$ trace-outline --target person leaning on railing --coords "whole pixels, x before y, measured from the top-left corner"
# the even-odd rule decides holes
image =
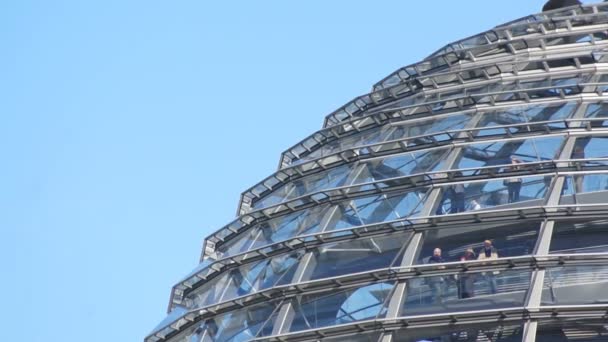
[[[492,244],[492,240],[484,240],[484,247],[479,251],[478,256],[478,260],[495,260],[499,258],[498,252],[496,248]],[[492,272],[486,272],[482,273],[484,280],[488,285],[491,293],[493,294],[497,293],[497,285],[495,276],[499,273],[497,270]]]

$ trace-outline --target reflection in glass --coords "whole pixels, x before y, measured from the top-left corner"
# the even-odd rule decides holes
[[[462,129],[470,118],[470,114],[457,114],[455,115],[443,116],[430,119],[416,120],[409,120],[401,124],[391,124],[362,131],[346,137],[328,142],[309,154],[293,162],[294,165],[342,151],[343,150],[387,141],[433,134],[446,131]]]
[[[407,232],[399,232],[399,233],[383,236],[353,240],[330,244],[315,249],[310,265],[311,273],[310,279],[313,280],[330,277],[334,277],[346,274],[357,273],[389,267],[400,262],[400,257],[408,242],[411,234]]]
[[[436,215],[440,215],[479,210],[488,208],[499,209],[506,209],[540,205],[543,203],[544,198],[551,183],[551,177],[512,177],[499,180],[495,180],[480,182],[459,183],[442,186],[442,196],[439,204],[435,212]],[[463,175],[456,173],[457,177]],[[512,187],[515,183],[518,187]]]
[[[573,253],[603,253],[608,252],[608,219],[598,219],[596,220],[557,221],[554,225],[550,248],[550,253],[558,254]]]
[[[305,295],[298,297],[294,302],[294,308],[295,314],[293,322],[290,328],[291,332],[349,323],[364,320],[384,317],[386,313],[387,303],[393,288],[394,283],[378,283],[362,287],[328,293]]]
[[[281,216],[265,221],[242,233],[234,239],[217,248],[218,253],[222,258],[280,242],[297,236],[319,232],[321,228],[321,224],[324,223],[324,231],[329,231],[396,220],[411,217],[418,215],[428,195],[429,188],[419,188],[406,192],[366,196],[344,201],[331,205],[327,204],[305,209],[286,215]]]
[[[247,341],[254,338],[267,336],[272,333],[273,325],[280,307],[280,302],[268,302],[238,310],[207,320],[204,325],[209,340],[215,342],[234,342]]]
[[[507,271],[463,272],[457,274],[425,276],[408,280],[407,295],[401,316],[419,315],[503,308],[523,306],[525,297],[529,287],[531,271],[527,270],[511,270]]]
[[[589,266],[568,265],[561,267],[549,268],[546,270],[542,295],[542,305],[573,305],[596,304],[608,304],[608,291],[606,291],[608,284],[608,266],[599,266],[595,265]]]
[[[209,281],[186,296],[186,306],[190,309],[199,308],[226,301],[273,287],[287,284],[291,282],[299,261],[304,254],[304,251],[297,251],[291,253],[282,255],[248,264],[238,268],[232,269]]]
[[[592,320],[578,321],[574,319],[563,319],[550,322],[541,322],[537,329],[536,342],[608,342],[608,321],[602,320]]]
[[[580,204],[598,204],[605,203],[608,195],[608,173],[602,173],[584,174],[583,173],[566,176],[562,190],[562,194],[559,205]]]
[[[349,185],[355,185],[363,183],[378,181],[390,178],[402,177],[414,174],[437,170],[441,168],[450,150],[445,148],[405,153],[384,158],[379,158],[355,164],[350,164],[322,171],[293,181],[271,192],[261,199],[254,202],[253,208],[258,209],[273,205],[301,196],[310,194],[314,192]],[[347,185],[348,176],[352,178]]]
[[[508,324],[499,324],[494,323],[490,324],[463,325],[459,327],[448,326],[416,329],[411,328],[409,329],[398,330],[393,333],[393,342],[421,342],[425,341],[432,342],[521,342],[523,331],[523,325],[514,323]]]
[[[574,112],[577,106],[576,103],[563,103],[561,104],[539,104],[530,106],[512,107],[504,109],[492,111],[484,113],[480,121],[477,126],[478,128],[509,125],[547,121],[562,120],[570,117]],[[529,130],[530,126],[522,126],[513,129],[512,133],[516,133],[520,130]],[[484,135],[490,135],[497,134],[490,131],[484,130]],[[498,134],[504,134],[504,130],[500,130]]]
[[[561,151],[561,146],[565,140],[564,136],[553,136],[553,137],[513,140],[504,140],[468,145],[463,147],[461,158],[453,169],[478,168],[492,166],[519,164],[547,161],[555,159]],[[513,167],[492,169],[493,172],[509,171],[518,167],[514,166]],[[466,175],[471,175],[490,171],[486,169],[484,170],[476,170],[472,173],[467,172]]]

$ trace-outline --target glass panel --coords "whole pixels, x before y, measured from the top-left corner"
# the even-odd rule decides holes
[[[554,120],[562,120],[570,117],[574,112],[577,106],[576,103],[564,103],[559,105],[551,104],[543,104],[521,107],[515,107],[487,112],[485,113],[477,126],[478,128],[487,127],[527,123]],[[522,126],[517,130],[527,130],[529,126]],[[489,132],[483,134],[491,135]]]
[[[483,143],[467,145],[462,148],[462,155],[458,163],[453,169],[488,167],[486,166],[502,165],[538,162],[557,159],[561,151],[561,147],[565,139],[564,135],[551,137],[515,140],[505,140]],[[489,170],[483,170],[479,172],[486,172]]]
[[[368,177],[361,177],[354,183],[359,183],[383,180],[384,179],[400,177],[421,173],[439,170],[443,168],[443,164],[447,157],[451,149],[447,148],[442,148],[418,152],[414,152],[402,154],[380,159],[373,160],[363,163],[363,166],[367,172]]]
[[[403,316],[420,315],[479,310],[494,309],[523,306],[526,293],[529,287],[531,271],[527,270],[511,270],[507,271],[492,271],[471,273],[467,272],[462,272],[456,275],[430,276],[425,276],[408,280],[407,295],[401,315]]]
[[[565,180],[561,198],[560,199],[560,205],[579,204],[604,204],[608,203],[608,174],[576,174],[578,175],[567,176]]]
[[[488,324],[462,325],[458,327],[450,326],[439,326],[430,328],[397,330],[393,334],[393,341],[396,342],[521,342],[523,331],[523,325],[514,323],[507,325],[492,323]]]
[[[558,221],[554,225],[550,248],[550,253],[558,254],[565,253],[603,253],[608,252],[608,219],[599,219],[597,220]]]
[[[334,277],[346,274],[357,273],[389,267],[395,264],[395,262],[399,263],[402,252],[410,238],[412,234],[404,232],[389,235],[328,244],[316,249],[313,254],[313,258],[309,266],[311,270],[310,280],[313,280],[330,277]]]
[[[300,259],[306,252],[302,250],[291,253],[248,264],[239,268],[235,268],[212,279],[186,296],[185,302],[188,309],[199,308],[226,301],[270,288],[287,284],[291,282]]]
[[[471,116],[470,114],[456,114],[452,115],[420,120],[409,120],[400,124],[391,124],[362,131],[340,139],[331,141],[293,163],[295,165],[314,159],[344,150],[366,145],[388,141],[423,135],[429,135],[450,130],[455,130],[462,129]],[[423,143],[428,143],[431,141],[427,141]]]
[[[384,317],[386,313],[387,303],[394,286],[394,283],[378,283],[362,287],[350,289],[338,292],[306,295],[298,297],[294,302],[295,316],[289,332],[312,329],[334,325],[344,324],[369,319],[380,318]]]
[[[600,320],[575,320],[571,319],[567,320],[555,320],[555,322],[538,324],[536,338],[536,342],[608,342],[608,322]]]
[[[434,214],[439,215],[487,209],[507,209],[542,205],[546,194],[551,182],[552,177],[513,177],[500,180],[493,180],[485,182],[477,182],[461,183],[442,186],[442,197],[439,205]]]
[[[440,260],[433,258],[433,262],[448,262],[476,260],[485,256],[484,240],[490,240],[496,252],[496,256],[501,258],[519,256],[532,254],[537,238],[541,223],[537,221],[530,221],[514,224],[481,223],[474,225],[428,230],[424,231],[422,247],[419,252],[418,264],[428,264],[436,248],[440,249]]]
[[[571,157],[571,158],[576,160],[585,159],[608,158],[608,136],[595,136],[593,137],[589,137],[577,138]],[[608,160],[600,161],[602,160],[592,160],[584,163],[583,165],[590,167],[595,166],[608,165]]]
[[[608,119],[608,103],[601,103],[599,104],[589,104],[586,110],[585,116],[586,118],[599,119],[606,118],[606,121],[602,120],[592,121],[591,126],[595,128],[596,127],[605,127],[607,123]],[[602,77],[608,76],[608,75],[603,75]]]
[[[328,231],[395,220],[418,215],[428,195],[428,188],[420,188],[416,190],[388,195],[384,194],[362,197],[351,200],[346,200],[333,205],[321,205],[299,211],[262,222],[225,244],[217,248],[218,254],[223,258],[239,253],[287,240],[297,236],[319,232],[321,223],[326,220],[324,231]]]
[[[326,170],[297,179],[273,191],[266,195],[261,199],[254,202],[253,208],[256,209],[264,208],[284,201],[311,193],[320,190],[344,186],[346,181],[352,172],[353,164],[348,164]]]
[[[562,267],[550,268],[546,270],[542,294],[541,305],[573,305],[596,304],[608,304],[608,291],[605,290],[608,285],[608,266],[599,266],[595,265],[591,266],[579,266],[570,265]]]
[[[204,325],[211,340],[215,342],[229,342],[246,341],[254,338],[267,336],[271,334],[274,322],[276,318],[281,302],[270,302],[249,307],[228,313],[206,321]]]
[[[273,205],[318,191],[349,185],[354,185],[391,178],[407,176],[411,174],[420,173],[441,169],[443,164],[450,149],[445,148],[407,153],[367,161],[360,164],[351,164],[326,170],[295,180],[276,190],[254,203],[253,208],[258,209]],[[346,182],[349,177],[353,178],[347,185]]]

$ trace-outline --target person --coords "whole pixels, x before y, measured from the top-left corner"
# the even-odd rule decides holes
[[[475,274],[468,274],[464,273],[459,279],[458,284],[459,285],[458,290],[459,298],[463,299],[466,298],[470,298],[474,297],[474,286]],[[467,248],[463,254],[460,258],[461,262],[473,260],[477,259],[475,254],[472,248]]]
[[[484,245],[478,254],[478,260],[495,260],[499,257],[497,249],[493,245],[491,240],[484,240]],[[483,273],[484,279],[488,285],[490,289],[490,293],[494,294],[497,293],[497,285],[496,281],[495,276],[499,272],[495,271],[493,272],[489,272]]]
[[[456,213],[465,211],[465,189],[463,183],[459,183],[451,186],[450,191],[451,199],[450,197],[451,205],[450,213]],[[456,172],[454,177],[462,177],[462,172]]]
[[[508,203],[514,203],[519,201],[519,199],[522,183],[522,178],[510,178],[503,181],[507,187],[508,191]],[[509,171],[516,171],[520,168],[516,165],[521,163],[521,161],[513,155],[510,160],[511,166]]]
[[[443,294],[444,290],[445,280],[443,276],[434,276],[428,278],[428,283],[431,289],[431,294],[432,302],[436,304],[442,302]],[[429,259],[428,263],[431,264],[440,263],[444,263],[445,261],[442,256],[442,252],[440,248],[435,248],[432,255]]]

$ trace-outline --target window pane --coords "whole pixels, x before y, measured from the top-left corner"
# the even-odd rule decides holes
[[[585,320],[563,319],[548,323],[540,323],[537,329],[536,342],[608,342],[608,322],[600,320]]]
[[[423,245],[419,252],[418,264],[427,264],[436,248],[441,248],[441,257],[444,262],[475,260],[484,252],[484,240],[490,240],[500,258],[532,254],[536,242],[541,222],[536,221],[513,224],[502,224],[482,223],[460,227],[448,227],[440,229],[428,230],[424,232]],[[473,250],[473,254],[465,252],[469,249]]]
[[[559,221],[555,223],[550,248],[550,253],[601,253],[608,252],[608,220],[603,219],[597,220]]]
[[[608,285],[608,266],[588,266],[567,266],[555,268],[549,268],[546,270],[542,296],[542,305],[571,305],[594,304],[608,304],[608,291],[605,290]]]
[[[393,289],[394,283],[378,283],[362,287],[336,292],[306,295],[298,297],[294,302],[295,317],[290,328],[291,332],[349,323],[362,320],[384,317],[386,310],[388,300]]]
[[[492,271],[471,273],[467,272],[461,272],[456,275],[430,276],[425,276],[408,280],[406,301],[401,314],[403,316],[419,315],[443,313],[514,307],[523,306],[525,297],[529,287],[531,271],[527,270],[512,270],[508,271]]]
[[[516,177],[480,182],[459,183],[455,184],[442,186],[442,196],[439,204],[435,212],[436,215],[451,214],[455,213],[487,209],[508,209],[542,205],[548,189],[551,183],[552,177],[540,177]]]
[[[399,257],[412,234],[405,232],[398,232],[400,233],[384,236],[354,240],[325,245],[316,249],[310,264],[312,271],[311,280],[339,276],[345,274],[356,273],[389,267],[400,262]]]

